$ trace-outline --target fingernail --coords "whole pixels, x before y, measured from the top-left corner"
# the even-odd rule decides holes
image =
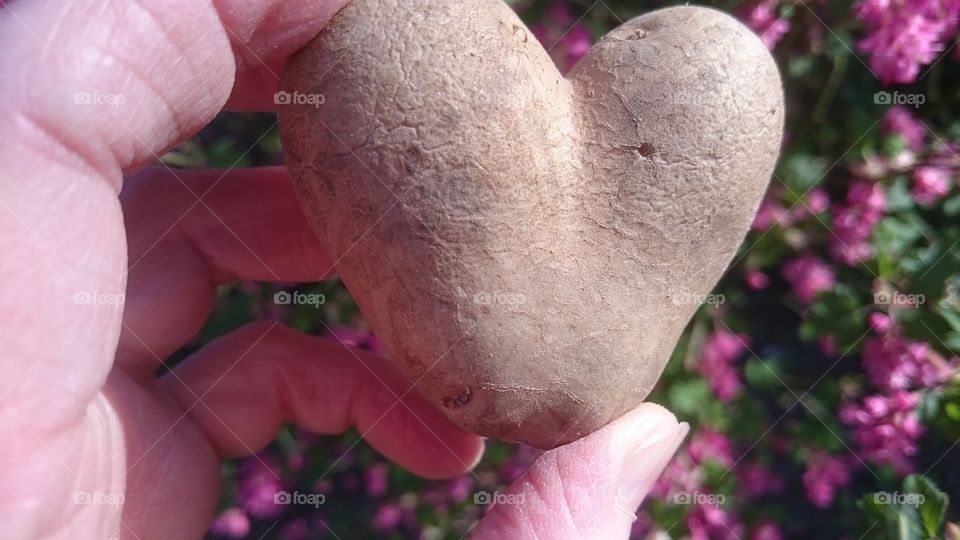
[[[673,420],[669,419],[668,425],[645,426],[638,435],[635,447],[627,454],[619,480],[619,488],[623,503],[633,510],[638,507],[672,458],[689,431],[689,426],[685,423],[675,425]]]

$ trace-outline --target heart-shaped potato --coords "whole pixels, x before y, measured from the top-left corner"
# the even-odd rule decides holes
[[[749,226],[777,159],[782,129],[782,90],[777,68],[760,40],[730,16],[707,8],[681,7],[662,10],[631,20],[603,38],[565,79],[519,18],[501,0],[353,0],[285,69],[279,118],[283,147],[304,209],[362,311],[388,351],[429,399],[460,427],[482,435],[550,448],[583,437],[639,404],[652,389],[688,320],[725,270]]]

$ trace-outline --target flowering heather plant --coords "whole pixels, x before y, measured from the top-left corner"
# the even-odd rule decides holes
[[[778,59],[788,100],[787,132],[781,163],[740,253],[712,296],[724,300],[703,306],[691,322],[650,401],[663,404],[693,426],[692,435],[659,480],[633,526],[633,538],[751,539],[814,538],[960,538],[960,475],[956,474],[960,448],[960,118],[956,114],[960,88],[957,47],[960,0],[863,0],[855,2],[713,1],[751,27]],[[260,455],[224,466],[222,511],[208,534],[212,538],[462,538],[487,508],[494,494],[524,473],[540,452],[528,447],[492,442],[474,473],[446,482],[423,481],[386,462],[355,435],[321,438],[289,428]],[[277,318],[298,328],[378,352],[383,351],[340,284],[289,286],[283,290],[325,295],[323,305],[277,305],[272,287],[246,284],[223,289],[216,317],[199,341],[256,318]],[[539,0],[513,3],[563,71],[570,69],[596,39],[625,19],[670,3],[615,0],[594,3]],[[165,159],[177,163],[232,164],[260,133],[249,126],[270,121],[260,116],[226,117],[198,138],[206,153],[185,146]],[[253,160],[273,163],[279,156],[275,133],[257,144]],[[283,504],[276,493],[311,495],[314,504]]]

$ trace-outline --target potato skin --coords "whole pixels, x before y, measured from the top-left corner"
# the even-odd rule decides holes
[[[585,436],[639,404],[653,388],[686,323],[729,264],[752,220],[777,158],[782,131],[782,89],[777,68],[759,39],[729,15],[701,7],[668,8],[633,19],[603,38],[565,79],[517,16],[501,0],[354,0],[285,68],[283,91],[324,95],[324,105],[292,104],[278,108],[285,153],[302,205],[367,320],[418,389],[466,431],[549,449]]]

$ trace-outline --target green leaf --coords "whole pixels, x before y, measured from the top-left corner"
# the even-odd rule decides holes
[[[898,492],[892,492],[881,491],[864,495],[858,502],[868,521],[875,523],[871,527],[870,538],[886,538],[898,540],[926,540],[922,534],[924,530],[916,507],[898,504],[897,502],[902,494]]]
[[[901,311],[898,319],[902,326],[904,334],[908,337],[928,343],[943,354],[950,355],[960,351],[949,348],[941,337],[948,334],[951,330],[947,320],[938,314],[925,309],[921,305],[921,309],[916,309]]]
[[[937,311],[955,332],[960,332],[960,314],[955,307],[944,304],[940,304],[937,309]]]
[[[810,55],[798,55],[789,59],[787,63],[787,72],[789,77],[803,79],[809,76],[814,67],[814,58]]]
[[[893,216],[887,216],[880,221],[874,231],[872,239],[872,244],[877,255],[878,265],[883,271],[882,277],[893,279],[901,270],[901,265],[897,263],[902,261],[904,254],[914,250],[910,249],[922,238],[926,227],[925,223],[913,219],[911,214],[903,217]]]
[[[900,213],[908,211],[914,208],[915,203],[910,193],[909,182],[905,176],[899,175],[890,186],[886,192],[887,202],[887,211],[890,213]]]
[[[765,389],[774,388],[779,389],[783,386],[780,380],[783,369],[783,364],[781,360],[777,358],[773,358],[762,360],[753,356],[747,360],[744,367],[744,375],[746,380],[752,387]]]
[[[840,283],[832,290],[820,294],[810,309],[807,320],[801,325],[800,334],[803,339],[812,340],[818,337],[832,335],[840,351],[846,351],[855,345],[866,330],[866,322],[862,303],[855,291],[848,285]]]
[[[946,493],[942,491],[927,477],[915,475],[911,475],[904,482],[903,486],[904,494],[918,496],[914,499],[920,502],[918,508],[921,522],[928,538],[939,538],[944,525],[949,499]]]
[[[850,55],[852,50],[854,50],[854,44],[852,39],[846,31],[841,30],[836,32],[831,32],[825,42],[824,51],[829,58],[833,59]]]
[[[705,379],[698,377],[696,378],[678,382],[673,385],[669,390],[668,395],[668,399],[671,406],[670,409],[680,416],[697,417],[703,407],[704,403],[713,399],[710,389]]]
[[[960,195],[956,195],[948,199],[944,202],[942,207],[944,212],[947,216],[955,216],[960,213]]]
[[[798,152],[785,158],[780,168],[780,175],[788,185],[800,194],[814,187],[823,177],[829,164],[823,158],[819,158],[804,152]]]

